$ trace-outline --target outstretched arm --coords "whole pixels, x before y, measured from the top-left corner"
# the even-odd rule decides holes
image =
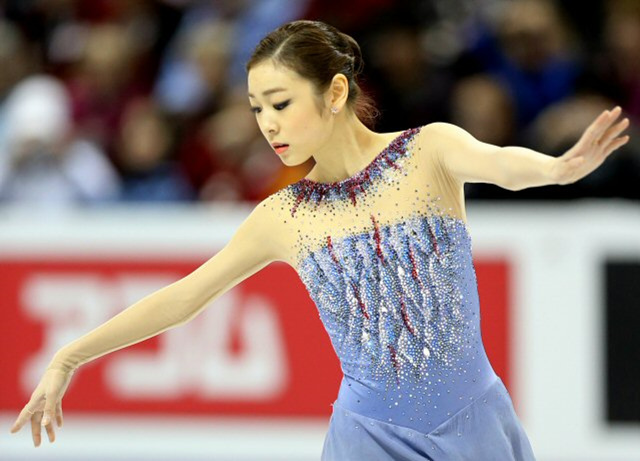
[[[31,419],[34,445],[40,445],[40,424],[46,427],[50,441],[55,440],[52,422],[55,415],[58,426],[62,426],[61,400],[73,373],[79,366],[106,354],[147,339],[171,328],[186,323],[200,312],[212,301],[271,262],[278,259],[280,254],[277,237],[281,232],[274,228],[274,219],[264,200],[252,212],[239,227],[229,242],[219,252],[193,272],[181,279],[143,298],[93,330],[62,348],[53,357],[42,379],[10,431],[16,432]]]
[[[527,148],[515,146],[500,147],[479,141],[466,131],[454,125],[445,123],[432,123],[425,127],[433,135],[426,138],[434,142],[432,146],[436,151],[451,174],[461,182],[476,182],[491,183],[513,191],[532,187],[556,184],[564,185],[578,181],[599,167],[612,152],[628,142],[630,136],[619,136],[628,126],[629,122],[627,118],[615,124],[622,110],[617,107],[610,111],[605,111],[592,122],[575,145],[560,157],[552,157]]]
[[[206,305],[277,258],[277,247],[269,242],[274,231],[269,229],[269,213],[264,203],[257,206],[239,227],[228,243],[216,254],[193,272],[181,279],[145,297],[84,336],[64,347],[56,354],[47,369],[57,369],[69,373],[81,365],[102,355],[141,341],[156,335],[170,328],[181,325],[189,321],[204,309]]]

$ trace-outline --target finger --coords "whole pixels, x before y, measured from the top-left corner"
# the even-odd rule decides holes
[[[609,115],[608,116],[608,123],[611,124],[616,121],[622,112],[622,110],[620,106],[616,106],[615,108],[609,111],[607,111]]]
[[[587,128],[584,133],[585,139],[590,145],[595,143],[595,142],[601,135],[608,125],[607,122],[611,114],[609,111],[603,111]]]
[[[54,429],[53,420],[49,419],[48,424],[44,425],[45,428],[50,442],[51,443],[55,441],[55,433]]]
[[[624,118],[624,119],[608,129],[601,138],[601,142],[600,144],[605,146],[613,139],[619,136],[629,125],[629,118]]]
[[[34,413],[31,412],[28,408],[28,406],[25,406],[14,423],[11,429],[10,433],[15,433],[19,431],[23,427],[26,422],[30,420]]]
[[[608,112],[613,116],[613,119],[615,119],[621,114],[622,110],[620,106],[617,106]]]
[[[45,400],[44,416],[43,417],[42,425],[45,426],[49,425],[53,421],[56,411],[56,402],[53,397],[48,395]]]
[[[605,156],[609,156],[612,152],[618,149],[629,141],[630,138],[628,134],[624,136],[619,138],[617,138],[610,143],[607,147],[606,151],[605,152]]]
[[[585,133],[589,144],[594,144],[601,138],[603,134],[618,117],[621,112],[621,108],[618,106],[611,111],[606,110],[601,113],[587,129]]]
[[[56,407],[56,420],[58,427],[62,427],[63,425],[63,413],[62,409],[61,400]]]
[[[24,407],[16,419],[16,420],[11,427],[11,433],[14,434],[20,430],[24,424],[25,423],[31,418],[31,413],[27,412],[27,407]]]
[[[32,416],[31,420],[32,436],[35,448],[39,446],[41,442],[41,424],[43,413],[42,411],[38,411]]]

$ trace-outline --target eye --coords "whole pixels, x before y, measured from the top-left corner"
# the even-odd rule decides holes
[[[282,110],[288,106],[290,104],[291,100],[286,100],[286,101],[276,104],[273,105],[274,109],[278,110],[278,111]],[[256,114],[261,112],[262,110],[261,108],[257,107],[251,107],[250,110],[251,112]]]
[[[278,104],[274,104],[273,107],[277,110],[282,110],[289,105],[291,100],[287,100],[283,102]]]

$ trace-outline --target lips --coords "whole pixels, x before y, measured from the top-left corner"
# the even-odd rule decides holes
[[[272,143],[272,147],[273,147],[277,154],[281,154],[285,152],[288,149],[289,145],[284,143]]]

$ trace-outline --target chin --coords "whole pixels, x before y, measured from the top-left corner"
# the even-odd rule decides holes
[[[282,158],[283,163],[287,166],[290,167],[295,167],[301,165],[305,163],[304,161],[300,161],[295,159],[288,159]]]
[[[280,158],[282,162],[285,166],[294,167],[299,166],[304,164],[308,161],[310,157],[307,157],[301,158],[294,155],[290,155],[290,152],[288,152],[281,156],[280,157]]]

